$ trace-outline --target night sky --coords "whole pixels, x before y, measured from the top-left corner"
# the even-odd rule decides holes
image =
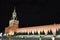
[[[14,9],[15,6],[16,8],[17,18],[20,22],[19,27],[24,27],[33,26],[46,25],[57,23],[56,24],[58,23],[59,25],[60,21],[60,2],[59,1],[45,0],[0,0],[0,32],[3,32],[5,27],[8,27],[9,23],[10,18],[11,20],[12,13]]]

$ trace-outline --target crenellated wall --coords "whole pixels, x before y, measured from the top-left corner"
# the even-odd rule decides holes
[[[23,28],[19,28],[15,31],[18,32],[16,33],[23,32],[21,33],[26,32],[29,34],[29,32],[32,32],[34,35],[34,32],[38,32],[39,35],[41,30],[41,32],[44,31],[47,36],[47,32],[50,30],[52,30],[54,36],[56,34],[56,30],[60,29],[60,24],[54,24],[56,25],[52,24],[54,25],[50,25],[38,26],[29,27]]]

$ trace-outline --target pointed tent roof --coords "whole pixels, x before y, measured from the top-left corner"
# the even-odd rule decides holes
[[[15,16],[17,16],[15,7],[14,10],[12,14],[12,18],[14,19],[18,17]]]

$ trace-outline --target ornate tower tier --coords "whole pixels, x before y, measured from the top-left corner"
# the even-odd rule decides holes
[[[14,10],[14,11],[12,15],[12,18],[9,22],[9,26],[12,27],[10,26],[18,27],[19,21],[17,19],[17,15],[15,9]]]

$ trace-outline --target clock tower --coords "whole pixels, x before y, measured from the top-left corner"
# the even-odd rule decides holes
[[[5,28],[5,33],[11,35],[15,34],[14,33],[14,31],[15,33],[19,26],[19,21],[17,20],[17,16],[15,8],[14,11],[13,11],[11,20],[9,22],[9,26]]]

